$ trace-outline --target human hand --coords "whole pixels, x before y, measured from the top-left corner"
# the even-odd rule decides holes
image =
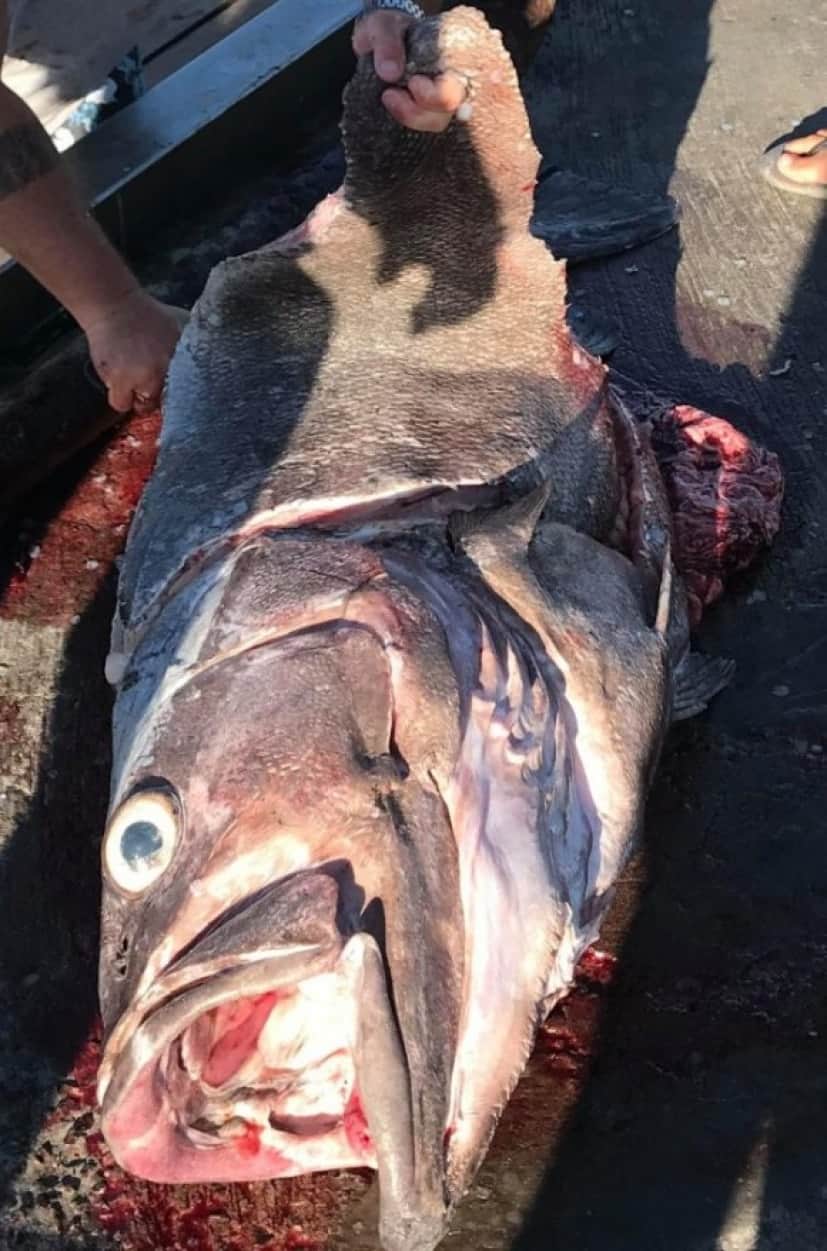
[[[96,314],[83,325],[94,369],[107,389],[109,405],[117,412],[149,412],[158,407],[169,363],[187,318],[185,311],[159,302],[143,290],[137,289]]]
[[[423,75],[414,75],[404,87],[389,87],[382,95],[383,104],[394,119],[402,125],[413,130],[436,133],[445,130],[465,99],[466,85],[456,74],[446,72],[433,79]],[[379,78],[388,83],[397,83],[404,73],[406,56],[405,45],[405,32],[414,22],[407,14],[392,10],[372,10],[357,21],[353,36],[353,49],[358,56],[373,54],[374,68]]]

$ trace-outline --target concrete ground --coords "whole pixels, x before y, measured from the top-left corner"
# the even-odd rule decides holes
[[[680,195],[685,210],[680,232],[628,255],[571,271],[573,298],[618,329],[615,368],[674,397],[724,414],[781,456],[788,482],[782,530],[768,557],[706,619],[701,644],[738,661],[736,681],[703,718],[673,731],[649,807],[646,853],[628,873],[607,937],[619,964],[593,964],[547,1029],[446,1245],[459,1251],[819,1251],[827,1240],[827,997],[827,858],[823,850],[827,793],[827,563],[825,537],[827,438],[827,224],[819,203],[780,195],[756,176],[755,159],[763,148],[823,104],[827,17],[819,0],[802,0],[784,14],[768,0],[563,0],[528,89],[536,135],[547,157],[583,172]],[[111,562],[148,456],[152,431],[139,425],[40,492],[7,540],[20,565],[9,570],[0,623],[0,684],[4,855],[0,861],[0,1196],[0,1247],[70,1251],[120,1244],[135,1251],[373,1247],[375,1191],[361,1174],[306,1179],[277,1186],[185,1192],[138,1186],[120,1179],[96,1136],[91,1108],[98,836],[106,804],[108,702],[100,674],[112,604]],[[253,246],[296,220],[340,176],[339,158],[320,149],[300,170],[245,189],[160,244],[145,276],[178,301],[193,298],[217,257]]]
[[[132,47],[138,45],[145,65],[144,78],[150,88],[274,2],[270,0],[143,0],[130,4],[115,0],[75,0],[72,4],[55,5],[53,0],[7,0],[11,19],[9,54],[3,66],[3,80],[30,106],[51,133],[84,95],[99,88],[109,72]]]

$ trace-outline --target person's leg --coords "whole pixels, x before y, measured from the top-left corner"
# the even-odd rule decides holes
[[[4,56],[7,48],[14,46],[17,26],[21,16],[27,4],[27,0],[6,0],[2,48]]]
[[[0,79],[0,245],[37,279],[73,315],[87,336],[92,362],[107,387],[112,408],[125,413],[133,407],[152,408],[157,403],[170,357],[180,332],[179,313],[162,305],[141,289],[132,273],[89,215],[42,124],[29,105]],[[8,0],[0,0],[0,70],[5,70],[4,57],[9,26]]]

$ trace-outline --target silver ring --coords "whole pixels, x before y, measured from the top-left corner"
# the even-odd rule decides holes
[[[366,13],[376,11],[387,10],[400,12],[410,17],[415,21],[423,21],[426,16],[423,10],[412,0],[364,0],[364,9]]]

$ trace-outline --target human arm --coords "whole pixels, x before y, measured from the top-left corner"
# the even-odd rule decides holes
[[[132,273],[87,212],[46,132],[26,104],[0,81],[0,244],[70,312],[86,334],[93,364],[108,389],[110,406],[121,412],[154,406],[158,400],[168,364],[180,332],[180,315],[143,291]],[[0,0],[0,60],[4,54],[7,31],[6,0]]]

